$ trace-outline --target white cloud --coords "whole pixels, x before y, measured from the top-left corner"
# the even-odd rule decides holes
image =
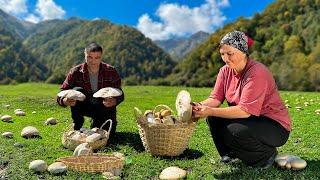
[[[26,0],[0,0],[0,9],[1,9],[6,12],[10,14],[17,15],[18,15],[29,12],[28,11],[27,7],[27,3]]]
[[[31,12],[28,12],[27,1],[28,0],[0,0],[0,8],[6,12],[15,16],[23,19],[30,22],[37,23],[40,21],[54,19],[63,19],[66,13],[64,9],[60,6],[56,4],[53,0],[37,0],[36,7],[36,9]]]
[[[35,14],[29,14],[28,16],[23,19],[25,20],[33,23],[37,23],[41,20],[40,19],[39,17],[34,15]]]
[[[58,19],[62,19],[65,15],[65,11],[52,0],[38,0],[36,7],[36,11],[40,16],[42,20]]]
[[[140,17],[137,26],[138,29],[148,37],[154,40],[161,40],[170,38],[172,36],[182,36],[198,32],[198,31],[203,30],[201,31],[211,32],[222,25],[226,18],[222,13],[220,9],[224,7],[229,6],[229,0],[206,0],[204,4],[203,4],[198,7],[191,8],[185,5],[180,5],[176,3],[167,3],[161,4],[157,10],[156,14],[160,20],[159,22],[152,20],[148,14],[145,14]]]

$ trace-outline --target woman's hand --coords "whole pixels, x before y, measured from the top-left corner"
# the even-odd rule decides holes
[[[117,99],[110,97],[112,98],[105,98],[103,101],[104,106],[107,107],[107,108],[116,106],[117,101],[115,100]]]
[[[208,106],[203,105],[199,104],[201,105],[193,106],[192,111],[193,109],[193,116],[196,118],[203,118],[209,116],[213,115],[212,114],[212,108]]]
[[[67,98],[63,98],[63,104],[67,106],[75,106],[76,102],[76,100],[71,99]]]

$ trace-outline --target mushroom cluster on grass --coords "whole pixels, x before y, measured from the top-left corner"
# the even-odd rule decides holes
[[[298,156],[290,155],[278,155],[275,159],[275,161],[279,167],[289,169],[299,170],[303,169],[307,166],[307,162],[299,157]]]

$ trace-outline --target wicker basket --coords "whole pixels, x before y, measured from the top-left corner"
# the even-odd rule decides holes
[[[57,161],[59,161],[65,164],[69,170],[71,170],[81,172],[90,172],[92,173],[109,171],[115,169],[122,169],[124,165],[124,163],[122,159],[113,155],[95,153],[90,155],[72,156],[59,158]]]
[[[188,123],[182,123],[169,125],[163,124],[158,124],[148,123],[145,118],[137,119],[140,137],[144,146],[146,151],[150,152],[153,156],[177,156],[181,155],[188,146],[189,140],[196,126],[196,122]],[[159,106],[166,107],[168,106],[161,105]],[[158,105],[155,109],[159,107]]]
[[[73,150],[79,145],[86,142],[86,140],[87,139],[83,138],[79,140],[75,140],[71,138],[67,133],[73,129],[73,123],[71,127],[70,125],[69,128],[63,133],[62,138],[62,143],[65,148],[69,148],[67,149]],[[94,150],[99,149],[103,147],[107,144],[109,137],[110,131],[112,127],[112,121],[113,120],[109,119],[100,127],[100,129],[108,122],[110,122],[110,126],[108,130],[108,131],[103,130],[103,132],[105,136],[106,137],[102,139],[88,144]]]

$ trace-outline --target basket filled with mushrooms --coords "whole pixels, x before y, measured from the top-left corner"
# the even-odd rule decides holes
[[[79,130],[73,130],[73,124],[63,133],[62,138],[62,143],[64,147],[73,150],[79,145],[83,143],[88,143],[88,144],[93,150],[98,149],[100,149],[106,145],[109,138],[111,127],[112,129],[112,121],[113,120],[109,119],[105,121],[100,128],[91,128],[93,129],[82,128]],[[123,93],[121,89],[109,87],[106,87],[101,89],[95,93],[93,95],[94,98],[114,98],[122,95]],[[85,96],[85,95],[78,91],[74,90],[65,90],[58,93],[59,97],[63,98],[67,98],[79,101],[84,101],[86,97]],[[102,129],[109,121],[109,126],[108,131]]]
[[[91,128],[93,129],[82,128],[79,130],[72,130],[73,128],[73,124],[63,133],[62,138],[62,143],[64,147],[71,150],[75,150],[75,148],[79,145],[83,143],[88,143],[91,148],[95,150],[96,149],[100,149],[106,145],[108,141],[111,127],[112,127],[112,121],[113,120],[109,119],[100,127],[102,128]],[[107,131],[102,129],[103,126],[108,122],[110,123],[109,130]]]
[[[140,137],[144,146],[146,151],[150,152],[153,156],[177,156],[181,155],[188,146],[189,140],[196,126],[196,122],[193,121],[192,116],[192,112],[191,99],[190,95],[187,91],[183,90],[179,92],[176,101],[176,105],[177,115],[175,115],[173,110],[166,105],[158,105],[152,110],[146,110],[144,114],[135,106],[134,110],[139,130]]]

